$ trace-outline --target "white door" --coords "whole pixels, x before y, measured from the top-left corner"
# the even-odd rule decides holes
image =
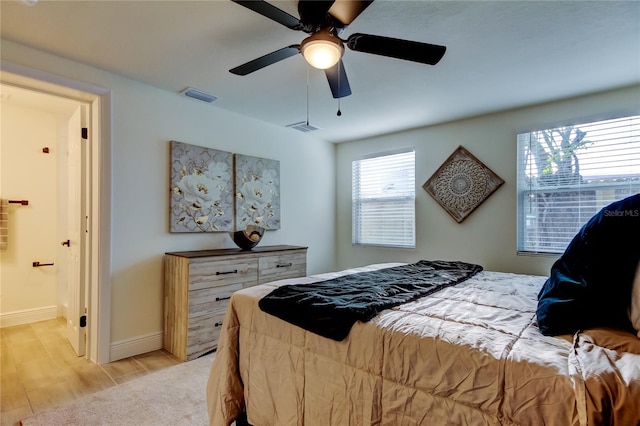
[[[86,313],[85,286],[85,233],[83,229],[85,214],[85,204],[83,187],[85,173],[84,152],[85,148],[82,138],[82,105],[75,112],[68,122],[68,256],[67,292],[68,300],[67,325],[67,336],[74,350],[78,356],[84,356],[86,352],[86,317],[82,318]]]

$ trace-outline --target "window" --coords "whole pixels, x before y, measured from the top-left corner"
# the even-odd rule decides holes
[[[596,213],[610,203],[640,192],[640,115],[542,130],[518,134],[518,252],[562,253],[580,228]]]
[[[415,156],[414,149],[382,153],[352,161],[352,244],[359,245],[411,248],[415,248]]]

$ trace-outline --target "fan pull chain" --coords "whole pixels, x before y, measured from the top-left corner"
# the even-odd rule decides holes
[[[306,96],[306,121],[306,125],[309,126],[309,65],[307,65],[306,69],[307,73]]]
[[[341,61],[338,61],[338,95],[340,96],[340,86],[341,80],[340,82],[341,70]],[[341,97],[338,97],[338,106],[337,115],[339,118],[342,114],[340,107],[340,103]]]

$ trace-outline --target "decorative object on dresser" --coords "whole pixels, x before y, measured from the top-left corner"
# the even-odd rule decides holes
[[[227,249],[175,252],[164,253],[164,348],[182,361],[191,360],[216,349],[219,335],[228,302],[232,294],[238,290],[273,281],[289,278],[302,277],[306,275],[306,247],[280,245],[257,247],[253,250]]]
[[[235,154],[234,158],[235,190],[236,197],[235,212],[235,229],[240,230],[249,225],[255,225],[270,230],[280,229],[280,161]]]
[[[243,250],[250,250],[256,246],[261,240],[264,234],[265,229],[264,228],[252,225],[249,225],[245,230],[237,231],[230,233],[231,238],[237,246]]]
[[[429,193],[459,224],[468,216],[505,182],[501,178],[463,147],[459,146],[424,184],[423,189]]]
[[[171,181],[170,232],[219,232],[232,231],[234,215],[233,202],[233,153],[197,146],[171,140],[170,144],[171,156]]]

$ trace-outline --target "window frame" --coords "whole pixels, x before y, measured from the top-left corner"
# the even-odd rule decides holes
[[[529,185],[525,185],[526,169],[525,149],[521,145],[520,137],[529,136],[533,133],[554,130],[561,128],[572,127],[577,128],[589,126],[603,122],[619,120],[620,121],[629,120],[629,124],[620,127],[627,126],[629,142],[633,143],[639,141],[637,132],[638,120],[640,120],[640,111],[626,111],[622,113],[586,118],[581,120],[567,121],[547,126],[541,126],[537,128],[518,132],[516,142],[517,157],[516,174],[516,224],[517,228],[516,239],[516,250],[518,255],[556,257],[564,252],[566,245],[562,249],[546,250],[529,246],[525,240],[527,231],[526,220],[526,210],[527,197],[536,191],[544,192],[544,187],[533,188]],[[572,185],[568,184],[557,187],[549,187],[548,192],[558,193],[567,192],[583,192],[603,190],[614,190],[628,187],[630,190],[627,195],[616,196],[610,201],[601,206],[596,207],[594,214],[610,202],[622,199],[632,194],[638,184],[637,174],[630,171],[622,176],[629,179],[628,183],[619,183]],[[581,223],[576,232],[592,217],[592,214]],[[609,163],[603,161],[603,166],[614,161],[609,159]],[[573,237],[568,237],[567,246]],[[635,162],[631,167],[636,168]],[[638,147],[631,147],[632,151]],[[536,220],[538,215],[532,217]],[[597,141],[601,143],[607,142]]]
[[[352,177],[352,246],[365,247],[378,247],[400,249],[416,249],[416,225],[415,221],[416,215],[416,187],[415,173],[416,169],[415,158],[415,147],[409,147],[373,153],[356,157],[352,161],[351,171]],[[362,197],[356,198],[355,164],[368,160],[408,153],[412,153],[413,157],[413,169],[410,173],[413,175],[412,194],[409,196],[401,197],[397,196],[393,197],[379,197],[366,199],[363,203]],[[409,218],[404,218],[404,220],[411,219],[410,241],[408,239],[406,244],[398,244],[394,242],[368,242],[362,238],[362,226],[357,224],[363,220],[359,214],[361,205],[376,202],[389,203],[398,204],[403,198],[405,203],[411,203],[411,214]]]

